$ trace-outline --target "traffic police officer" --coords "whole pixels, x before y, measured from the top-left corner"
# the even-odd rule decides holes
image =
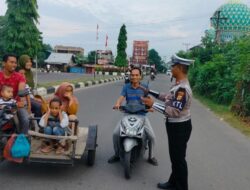
[[[172,71],[172,77],[176,79],[175,84],[171,88],[168,94],[163,93],[159,93],[152,90],[148,90],[149,93],[158,99],[165,102],[165,104],[156,103],[152,98],[143,98],[143,102],[147,105],[162,113],[166,116],[166,126],[168,138],[169,148],[169,153],[172,166],[172,172],[168,181],[164,183],[158,183],[157,188],[163,189],[188,190],[188,174],[187,163],[185,159],[186,153],[187,143],[191,134],[192,127],[191,120],[190,108],[192,97],[192,92],[187,78],[188,66],[195,61],[181,58],[173,54],[171,63]]]

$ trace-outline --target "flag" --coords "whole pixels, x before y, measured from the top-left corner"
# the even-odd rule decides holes
[[[108,35],[106,33],[106,39],[105,46],[107,49],[108,41]]]
[[[97,41],[98,39],[98,33],[99,25],[97,24],[96,39]]]

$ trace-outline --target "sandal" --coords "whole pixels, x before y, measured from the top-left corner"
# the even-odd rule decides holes
[[[53,150],[53,146],[49,145],[47,146],[46,146],[42,148],[41,149],[40,151],[44,153],[48,153],[52,151]]]
[[[55,153],[58,154],[63,154],[65,151],[64,147],[60,145],[59,144],[58,148],[57,148]]]

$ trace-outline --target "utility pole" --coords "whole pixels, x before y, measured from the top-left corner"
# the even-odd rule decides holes
[[[183,43],[183,44],[186,48],[186,52],[187,52],[189,48],[188,48],[190,44],[191,43]]]
[[[96,63],[98,60],[97,54],[98,50],[97,52],[98,37],[98,32],[99,26],[97,23],[96,34],[96,44],[95,53],[95,57],[94,70],[94,78],[95,80],[96,70]]]
[[[38,59],[36,55],[35,57],[35,64],[36,68],[35,77],[35,83],[34,88],[37,93],[37,91],[38,77],[38,73],[37,75],[38,69]]]
[[[227,20],[227,18],[225,17],[221,17],[221,11],[216,11],[217,14],[216,17],[211,17],[210,19],[211,21],[215,20],[216,22],[216,27],[215,25],[216,29],[215,27],[216,31],[216,35],[215,40],[219,45],[221,41],[220,36],[221,32],[220,27],[219,25],[221,20]]]
[[[166,59],[167,61],[167,56],[163,56],[163,60],[165,65],[167,66],[167,62]]]

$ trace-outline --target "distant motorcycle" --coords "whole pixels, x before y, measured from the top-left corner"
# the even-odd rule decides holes
[[[125,84],[130,83],[130,80],[128,75],[125,75]]]
[[[153,81],[155,78],[155,74],[152,72],[150,75],[150,79]]]

